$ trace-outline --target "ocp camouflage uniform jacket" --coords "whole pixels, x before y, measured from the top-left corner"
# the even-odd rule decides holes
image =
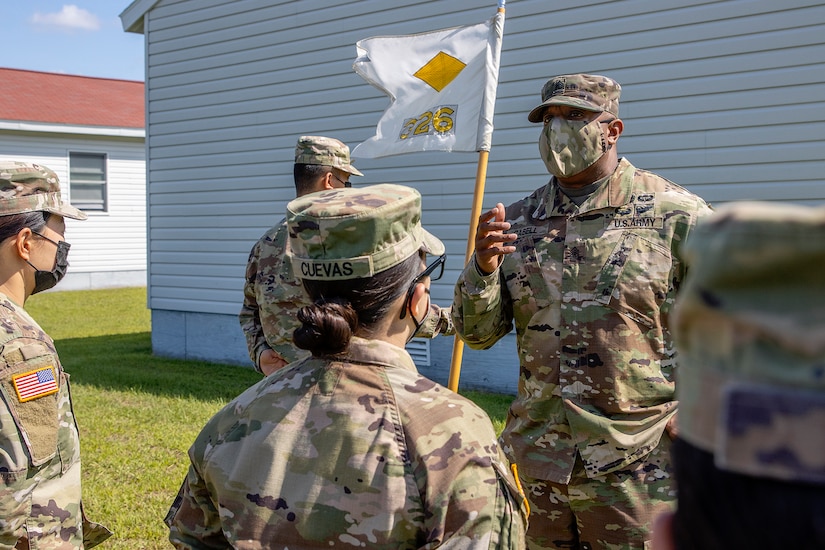
[[[377,549],[436,548],[523,548],[525,523],[523,503],[498,445],[488,416],[472,402],[419,375],[408,352],[387,343],[353,338],[347,353],[325,358],[312,357],[289,366],[248,389],[211,419],[190,448],[191,466],[180,493],[167,516],[171,542],[178,548],[281,548],[298,549],[356,547]]]
[[[19,539],[29,539],[26,546],[42,550],[91,548],[112,534],[102,526],[87,521],[83,514],[81,501],[80,456],[79,438],[71,401],[67,374],[63,371],[52,340],[24,310],[0,293],[0,416],[0,548],[14,548]]]
[[[248,259],[244,289],[244,301],[239,316],[240,325],[245,335],[250,358],[260,372],[260,354],[267,349],[274,350],[289,363],[308,357],[310,353],[294,346],[292,339],[293,331],[301,325],[297,319],[297,311],[310,302],[300,281],[293,275],[291,264],[284,259],[288,243],[288,232],[285,218],[260,238],[253,247]],[[421,329],[416,333],[416,337],[432,338],[439,334],[449,335],[454,333],[449,307],[443,308],[433,305],[430,313]]]
[[[292,341],[293,331],[301,325],[297,319],[297,311],[309,302],[300,280],[294,277],[290,263],[284,259],[288,243],[288,232],[285,218],[260,238],[253,247],[248,259],[244,289],[244,301],[238,318],[245,336],[250,357],[256,368],[260,370],[259,358],[262,352],[267,349],[275,350],[286,362],[290,363],[309,356],[309,352],[295,347]]]
[[[526,198],[507,207],[506,218],[511,224],[510,232],[518,235],[515,252],[505,256],[497,272],[483,277],[472,260],[457,281],[453,313],[456,330],[471,348],[487,349],[510,331],[515,323],[520,369],[519,387],[502,436],[505,451],[525,475],[567,484],[578,451],[590,478],[617,470],[645,455],[656,446],[670,417],[675,414],[674,383],[676,356],[667,318],[686,272],[680,249],[699,218],[712,212],[703,199],[650,172],[637,169],[623,158],[612,176],[578,207],[559,189],[555,178]]]

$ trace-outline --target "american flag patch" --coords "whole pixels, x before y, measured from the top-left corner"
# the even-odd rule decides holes
[[[58,392],[58,386],[56,381],[54,368],[49,366],[12,377],[13,383],[20,402],[25,402]]]

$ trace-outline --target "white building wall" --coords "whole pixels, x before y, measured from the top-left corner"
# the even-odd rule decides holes
[[[143,31],[147,36],[149,231],[149,302],[153,312],[153,339],[156,353],[248,364],[236,315],[241,304],[244,267],[249,250],[257,238],[281,217],[294,192],[291,179],[293,145],[300,134],[324,134],[340,138],[352,146],[370,137],[388,99],[351,71],[356,41],[369,36],[420,32],[481,21],[495,14],[495,1],[471,0],[289,0],[161,0],[148,6]],[[733,200],[756,199],[816,204],[825,202],[822,154],[825,136],[825,5],[818,1],[724,0],[511,0],[507,8],[495,126],[484,206],[516,200],[545,183],[548,177],[536,151],[539,128],[525,120],[547,78],[558,73],[587,72],[610,75],[624,85],[620,112],[626,128],[618,149],[636,165],[658,172],[717,204]],[[433,298],[442,305],[450,304],[453,284],[463,265],[477,155],[421,153],[376,160],[356,160],[365,184],[391,182],[414,186],[424,194],[424,224],[446,242],[449,257],[444,278],[434,285]],[[491,385],[510,388],[515,379],[516,359],[510,336],[493,351],[465,353],[465,365],[508,373],[506,381]],[[439,374],[449,365],[451,338],[433,341],[432,360]],[[467,384],[486,376],[466,377]]]
[[[47,133],[0,131],[0,159],[35,162],[47,166],[56,172],[61,182],[61,189],[66,199],[71,200],[71,187],[69,179],[69,153],[86,153],[105,154],[107,159],[108,212],[87,212],[88,219],[84,221],[67,219],[66,239],[72,246],[69,257],[70,265],[67,275],[58,288],[64,290],[146,285],[146,220],[145,147],[143,138],[118,138]]]

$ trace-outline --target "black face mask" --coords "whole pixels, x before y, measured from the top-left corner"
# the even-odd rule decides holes
[[[69,243],[65,241],[58,242],[48,238],[41,234],[33,231],[33,233],[46,240],[56,245],[57,249],[55,259],[55,264],[53,269],[49,271],[39,270],[34,265],[27,261],[31,267],[35,268],[35,286],[32,292],[34,294],[47,290],[53,287],[65,276],[69,264],[67,258],[70,247]]]

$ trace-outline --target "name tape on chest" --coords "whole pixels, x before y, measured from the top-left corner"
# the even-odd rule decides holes
[[[664,225],[663,217],[615,217],[610,220],[606,229],[624,229],[637,228],[662,229]]]
[[[612,218],[609,219],[606,229],[633,229],[637,228],[648,229],[662,229],[664,226],[664,217],[661,215],[657,215],[656,200],[655,194],[650,193],[646,193],[635,197],[635,201],[627,205],[618,208]]]

